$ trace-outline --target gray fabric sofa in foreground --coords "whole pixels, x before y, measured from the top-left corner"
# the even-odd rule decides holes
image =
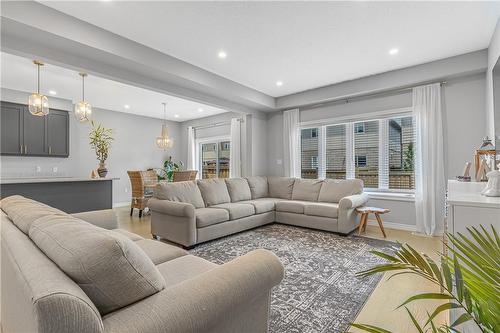
[[[275,255],[265,250],[256,250],[223,265],[217,265],[192,255],[180,248],[117,229],[116,217],[112,211],[92,212],[70,215],[41,203],[18,196],[12,196],[1,200],[1,272],[2,324],[3,332],[78,333],[108,332],[113,333],[135,332],[139,333],[192,332],[267,332],[271,289],[283,279],[283,267]]]
[[[147,203],[152,211],[151,230],[153,235],[187,247],[210,240],[252,228],[275,222],[347,234],[356,229],[359,223],[355,208],[364,205],[368,200],[368,196],[363,193],[363,182],[357,179],[347,180],[310,180],[280,177],[265,177],[256,176],[246,178],[212,179],[173,183],[161,183],[156,186],[153,198]]]

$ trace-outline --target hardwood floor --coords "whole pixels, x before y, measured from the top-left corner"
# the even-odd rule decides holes
[[[414,294],[422,292],[435,292],[440,290],[429,282],[421,278],[409,275],[401,275],[387,281],[389,274],[385,274],[354,322],[376,325],[397,333],[403,332],[407,333],[416,332],[404,308],[395,310],[401,303]],[[409,244],[420,252],[424,252],[435,259],[439,257],[438,252],[442,251],[441,237],[428,237],[415,235],[410,232],[386,228],[387,240],[396,241]],[[150,227],[150,215],[145,215],[140,219],[137,210],[131,218],[129,215],[130,211],[127,206],[114,209],[118,214],[119,227],[147,238],[151,238]],[[420,322],[424,322],[427,316],[426,312],[430,310],[433,304],[441,304],[431,301],[420,301],[408,307]],[[367,226],[365,236],[380,239],[384,239],[378,226]],[[444,313],[437,317],[436,323],[443,323],[447,321],[448,313]],[[362,331],[352,328],[350,332],[360,332]]]

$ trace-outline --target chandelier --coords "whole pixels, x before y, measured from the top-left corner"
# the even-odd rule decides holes
[[[29,111],[32,115],[39,116],[44,116],[49,114],[49,107],[48,98],[44,95],[40,93],[40,67],[44,65],[42,62],[35,60],[33,62],[37,67],[37,92],[30,95],[28,101],[28,107]]]
[[[162,103],[164,111],[164,118],[161,131],[161,136],[157,137],[156,139],[156,143],[157,147],[165,150],[167,148],[172,148],[173,146],[173,139],[168,138],[168,132],[166,124],[166,103]]]
[[[74,114],[77,120],[81,122],[85,122],[89,121],[92,113],[92,107],[89,103],[85,101],[85,77],[88,75],[85,73],[79,73],[79,74],[82,78],[82,101],[79,102],[75,104],[74,110]]]

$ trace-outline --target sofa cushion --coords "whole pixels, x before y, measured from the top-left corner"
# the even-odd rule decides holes
[[[69,215],[61,216],[56,215],[39,218],[31,225],[29,236],[45,255],[51,259],[55,264],[81,287],[103,315],[138,301],[158,292],[165,288],[165,281],[153,263],[143,251],[131,240],[119,233],[97,227]]]
[[[236,203],[229,203],[225,204],[220,204],[212,207],[215,207],[225,209],[229,212],[229,216],[230,220],[234,220],[245,217],[250,216],[255,214],[255,209],[253,205],[252,204]]]
[[[155,265],[158,265],[165,262],[188,254],[188,252],[178,247],[161,242],[156,240],[147,239],[143,239],[135,242],[145,253],[151,260]]]
[[[302,214],[304,213],[304,210],[305,202],[299,201],[293,201],[283,200],[285,201],[280,201],[276,203],[276,211],[293,213]]]
[[[240,202],[240,203],[251,204],[254,206],[256,214],[266,213],[267,212],[274,211],[275,209],[276,202],[285,200],[286,199],[272,198],[258,198],[258,199]]]
[[[250,188],[251,194],[251,199],[255,199],[267,197],[269,196],[268,186],[268,182],[267,177],[259,176],[251,176],[253,177],[248,177],[246,178],[248,182]]]
[[[293,201],[294,200],[317,201],[322,184],[323,180],[303,179],[296,179],[293,186],[292,197]]]
[[[290,200],[292,197],[293,187],[295,180],[294,178],[282,177],[268,177],[269,191],[269,197],[286,199]]]
[[[237,202],[245,200],[251,200],[251,193],[249,185],[245,178],[231,178],[225,180],[226,182],[227,188],[230,196],[231,202]]]
[[[23,233],[28,234],[30,227],[34,221],[41,217],[56,215],[66,216],[67,214],[62,211],[44,204],[24,197],[19,195],[13,195],[5,198],[1,200],[1,208],[8,216],[12,221]]]
[[[312,216],[318,216],[332,218],[337,218],[338,216],[338,204],[330,203],[309,203],[304,206],[304,214]]]
[[[224,179],[207,179],[203,180],[198,180],[198,185],[205,203],[206,207],[224,203],[228,203],[231,201],[227,187]]]
[[[196,256],[191,255],[187,255],[182,257],[174,259],[159,265],[157,267],[164,278],[166,282],[167,287],[170,287],[181,282],[195,277],[214,268],[218,267],[218,265]]]
[[[363,192],[363,181],[359,179],[338,180],[336,179],[325,179],[323,183],[319,194],[318,201],[322,202],[326,202],[337,203],[344,197],[352,195],[359,194]]]
[[[192,204],[196,208],[201,208],[206,206],[203,200],[202,195],[195,181],[184,181],[182,182],[177,182],[173,183],[163,182],[158,184],[154,189],[154,196],[158,199],[165,200],[188,203]]]
[[[229,220],[229,213],[226,209],[212,208],[200,208],[195,210],[196,221],[197,227],[202,228],[211,225],[223,222]]]
[[[112,229],[113,232],[116,232],[121,234],[129,239],[133,241],[136,241],[144,239],[144,238],[134,233],[132,233],[123,229]]]

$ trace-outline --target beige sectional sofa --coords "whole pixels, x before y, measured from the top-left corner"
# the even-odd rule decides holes
[[[13,196],[1,200],[1,288],[2,314],[1,323],[4,333],[17,332],[41,332],[45,333],[140,332],[146,333],[175,332],[267,332],[271,288],[280,283],[283,276],[283,267],[275,255],[266,250],[256,250],[223,265],[217,265],[190,254],[183,249],[154,240],[149,240],[119,229],[112,211],[93,212],[70,215],[49,206],[18,196]]]
[[[245,178],[212,179],[174,183],[162,183],[156,186],[153,197],[148,204],[152,212],[151,230],[153,235],[187,247],[223,236],[275,222],[347,234],[356,229],[359,223],[355,208],[366,203],[369,198],[363,192],[363,182],[357,179],[347,180],[309,180],[281,177],[264,177],[257,176]]]

